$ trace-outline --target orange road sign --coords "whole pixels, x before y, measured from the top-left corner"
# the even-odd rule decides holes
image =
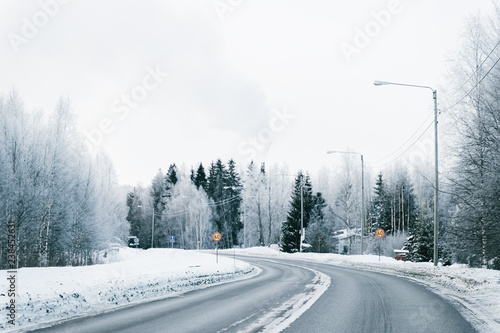
[[[217,242],[221,240],[221,234],[219,232],[215,232],[213,235],[213,240]]]
[[[382,229],[377,229],[375,233],[377,237],[381,238],[385,235],[385,231]]]

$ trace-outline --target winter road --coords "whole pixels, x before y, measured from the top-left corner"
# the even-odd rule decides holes
[[[243,259],[261,268],[263,273],[251,279],[219,285],[185,293],[180,296],[128,307],[99,315],[68,321],[50,328],[41,329],[35,332],[168,332],[176,333],[187,332],[201,333],[206,332],[294,332],[435,332],[475,332],[471,326],[451,304],[423,287],[407,280],[382,274],[307,262],[274,259],[269,260],[245,256]]]

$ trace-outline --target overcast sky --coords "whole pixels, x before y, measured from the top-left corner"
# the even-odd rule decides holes
[[[346,1],[316,0],[223,0],[131,1],[55,0],[33,1],[3,0],[0,4],[0,93],[5,94],[15,86],[29,109],[37,108],[52,111],[61,96],[69,97],[73,109],[78,116],[78,125],[86,134],[91,147],[106,150],[112,159],[121,183],[134,184],[139,181],[147,185],[160,167],[166,170],[171,163],[194,165],[232,157],[241,165],[251,160],[289,163],[293,170],[300,168],[314,172],[323,166],[332,165],[339,156],[326,155],[327,150],[351,150],[363,153],[367,164],[377,167],[392,161],[405,148],[398,150],[423,123],[426,127],[433,109],[432,94],[429,90],[394,87],[374,87],[374,79],[432,86],[439,90],[445,86],[446,60],[456,47],[467,16],[490,7],[490,1],[466,0],[368,0]],[[431,154],[432,130],[401,159]]]

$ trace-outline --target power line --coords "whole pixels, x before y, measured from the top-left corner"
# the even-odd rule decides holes
[[[499,57],[486,73],[467,93],[459,100],[451,106],[446,108],[441,112],[445,112],[453,108],[463,101],[474,89],[476,89],[489,74],[493,69],[500,61],[500,57]]]
[[[486,57],[476,69],[462,85],[444,100],[442,103],[446,103],[449,100],[467,84],[482,67],[484,64],[490,57],[494,51],[500,44],[500,39],[497,43],[489,53]]]
[[[206,206],[217,206],[226,204],[234,201],[242,196],[241,194],[235,196],[221,200],[222,201],[212,203],[208,202]],[[155,213],[156,216],[167,217],[175,217],[180,216],[189,212],[189,209],[184,209],[186,210],[167,213],[168,214],[158,213],[160,214]]]
[[[392,156],[394,155],[408,143],[420,130],[428,121],[429,119],[433,114],[431,111],[424,121],[417,129],[413,134],[409,136],[407,140],[398,148],[395,150],[390,154],[385,157],[384,158],[374,162],[372,163],[376,164],[382,162],[388,159]],[[414,141],[410,147],[414,145],[415,143]],[[417,139],[418,142],[418,140],[422,135]],[[426,131],[428,129],[427,127]]]
[[[490,73],[494,68],[500,61],[500,56],[489,69],[475,85],[461,98],[457,102],[443,110],[439,112],[438,117],[440,116],[441,112],[445,112],[453,108],[459,104],[475,89],[479,86]],[[469,81],[479,70],[490,57],[494,51],[500,44],[500,39],[497,43],[480,65],[476,69],[472,75],[451,95],[445,99],[444,103],[447,101],[465,86]],[[422,133],[411,145],[395,158],[389,162],[377,167],[369,167],[372,168],[382,168],[392,163],[397,160],[401,157],[411,148],[415,145],[418,141],[429,129],[432,126],[433,122],[428,125],[428,127]],[[401,146],[392,153],[383,159],[379,160],[380,161],[386,160],[388,158],[393,155],[405,145],[420,129],[427,121],[432,114],[431,112],[424,122]]]
[[[432,121],[422,133],[411,145],[395,158],[389,162],[386,163],[380,166],[375,166],[369,168],[375,169],[373,168],[382,168],[394,162],[404,155],[405,153],[415,145],[430,128],[434,123],[434,121]]]

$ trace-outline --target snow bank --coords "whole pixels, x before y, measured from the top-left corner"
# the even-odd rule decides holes
[[[146,251],[138,249],[120,248],[115,258],[116,262],[93,266],[77,267],[23,268],[18,270],[17,328],[79,316],[97,313],[133,303],[159,298],[228,281],[251,276],[258,273],[257,269],[244,262],[220,256],[217,263],[214,254],[172,249],[151,249]],[[2,277],[0,284],[0,304],[7,304],[7,280]],[[6,316],[2,316],[0,328],[12,330],[11,325],[6,323]],[[0,273],[4,278],[7,274],[5,270]]]
[[[379,261],[378,255],[349,255],[306,253],[285,254],[276,249],[262,247],[238,250],[236,254],[269,257],[275,257],[309,261],[342,266],[351,267],[405,277],[424,285],[444,298],[451,301],[468,321],[470,321],[480,332],[500,332],[500,271],[475,268],[469,268],[464,265],[440,266],[434,267],[432,263],[418,263],[397,261],[393,258],[381,256]]]

